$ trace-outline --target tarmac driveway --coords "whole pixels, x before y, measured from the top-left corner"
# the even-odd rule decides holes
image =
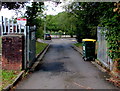
[[[106,73],[102,72],[89,61],[83,61],[82,56],[76,51],[71,47],[71,43],[76,42],[72,39],[53,39],[51,43],[50,47],[48,51],[45,55],[42,61],[43,61],[43,64],[37,66],[36,71],[29,75],[26,79],[22,81],[17,85],[16,89],[117,89],[117,87],[116,87],[107,81],[105,79],[109,77]]]

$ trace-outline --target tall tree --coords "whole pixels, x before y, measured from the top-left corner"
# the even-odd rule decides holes
[[[27,7],[27,11],[26,11],[25,15],[27,19],[27,26],[34,26],[35,24],[36,28],[37,32],[36,31],[36,36],[37,38],[42,36],[43,34],[43,30],[42,29],[44,28],[41,27],[42,25],[41,21],[42,23],[41,16],[42,18],[43,7],[44,3],[42,2],[32,2],[32,5]]]
[[[73,14],[73,16],[66,12],[62,12],[58,14],[53,16],[54,15],[47,15],[46,19],[47,29],[47,30],[52,31],[59,31],[59,30],[66,33],[71,35],[71,37],[74,33],[76,29],[75,25],[76,19],[74,16]]]
[[[37,17],[41,14],[42,14],[43,11],[43,7],[42,9],[43,6],[41,6],[45,4],[42,2],[32,2],[32,5],[31,6],[27,6],[27,10],[25,16],[26,14],[27,20],[27,25],[33,26],[31,25],[36,25],[36,21],[35,21]]]

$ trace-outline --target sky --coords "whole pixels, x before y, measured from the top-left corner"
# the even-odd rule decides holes
[[[0,12],[0,16],[4,16],[5,18],[9,18],[9,19],[13,17],[17,17],[17,16],[14,10],[9,10],[6,8],[2,8]],[[22,11],[24,13],[26,11],[22,9],[19,10]],[[19,12],[18,16],[22,15],[20,14]]]
[[[55,6],[55,3],[50,1],[48,1],[44,3],[46,7],[47,10],[43,13],[46,13],[48,15],[55,15],[59,13],[64,11],[63,7],[62,9],[63,3],[59,4],[60,5]]]
[[[64,9],[62,9],[62,5],[63,7],[64,3],[62,3],[56,6],[54,5],[56,4],[50,1],[47,1],[45,2],[44,3],[47,10],[43,13],[46,13],[48,15],[55,15],[59,13],[64,11]],[[13,17],[15,17],[13,18],[21,16],[20,12],[18,15],[17,16],[14,10],[9,10],[6,8],[2,8],[0,12],[0,16],[4,16],[4,17],[9,19]],[[23,13],[25,13],[26,10],[24,9],[19,9],[19,11],[21,11]]]

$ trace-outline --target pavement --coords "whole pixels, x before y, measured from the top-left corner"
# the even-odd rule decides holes
[[[50,44],[52,41],[53,40],[46,40],[40,39],[38,38],[37,40],[38,42]]]
[[[20,89],[120,89],[112,84],[105,80],[109,78],[109,75],[105,72],[103,72],[100,70],[94,65],[89,61],[85,61],[82,59],[82,55],[81,55],[71,47],[71,44],[76,42],[75,39],[53,39],[50,44],[50,46],[47,53],[45,55],[42,60],[43,62],[43,64],[38,65],[33,73],[27,76],[27,78],[21,81],[15,88],[15,90]]]

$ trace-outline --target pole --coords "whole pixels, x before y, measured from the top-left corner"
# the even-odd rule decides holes
[[[3,20],[3,16],[1,16],[1,23],[2,21],[1,28],[1,35],[5,34],[3,33],[4,31],[4,25],[2,24],[4,24]]]
[[[46,27],[46,17],[45,15],[44,22],[44,39],[45,39]]]

